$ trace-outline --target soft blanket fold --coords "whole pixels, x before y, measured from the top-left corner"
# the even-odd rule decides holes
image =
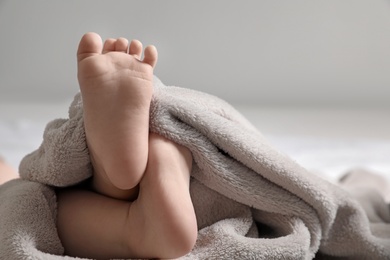
[[[363,184],[369,173],[362,175],[361,181],[349,182],[345,179],[342,185],[332,184],[317,176],[308,172],[288,157],[275,150],[257,130],[229,104],[213,96],[179,87],[166,87],[155,77],[155,91],[151,107],[150,130],[166,137],[189,148],[193,154],[194,164],[190,188],[199,226],[199,234],[195,249],[182,259],[303,259],[339,257],[349,259],[390,259],[390,215],[388,206],[375,191],[369,190],[363,193],[356,183]],[[83,125],[83,115],[81,99],[79,93],[69,108],[69,119],[57,119],[47,125],[42,144],[38,149],[25,157],[20,166],[20,173],[23,179],[10,182],[0,187],[0,259],[74,259],[63,256],[63,248],[55,230],[56,206],[54,187],[64,187],[73,185],[90,177],[92,173]]]

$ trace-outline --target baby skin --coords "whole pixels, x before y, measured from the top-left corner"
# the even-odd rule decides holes
[[[19,178],[18,177],[18,175],[15,169],[14,169],[4,161],[0,158],[0,185],[13,179]]]
[[[58,192],[58,215],[57,224],[59,235],[67,255],[99,259],[122,258],[176,258],[187,254],[194,246],[197,236],[197,223],[189,191],[189,180],[193,157],[188,149],[172,142],[161,136],[149,132],[149,111],[153,90],[152,84],[154,67],[157,61],[157,52],[154,46],[145,47],[143,60],[141,58],[143,47],[139,41],[128,41],[123,38],[106,40],[103,44],[99,34],[87,33],[81,39],[78,50],[78,78],[84,106],[84,122],[87,142],[94,171],[92,182],[92,190],[77,188],[63,190]]]

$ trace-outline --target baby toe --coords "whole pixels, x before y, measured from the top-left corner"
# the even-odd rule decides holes
[[[154,68],[157,62],[158,57],[158,53],[156,47],[152,45],[146,47],[144,53],[144,57],[143,62],[148,64]]]
[[[115,51],[119,52],[123,52],[127,53],[129,43],[127,39],[125,38],[118,38],[115,43]]]
[[[129,47],[129,54],[132,55],[138,59],[140,59],[142,52],[143,46],[141,42],[137,40],[132,40]]]
[[[111,38],[109,38],[105,40],[103,47],[103,53],[105,53],[115,51],[116,45],[116,41],[118,40]]]

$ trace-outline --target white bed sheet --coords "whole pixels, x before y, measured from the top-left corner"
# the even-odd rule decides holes
[[[40,144],[42,140],[43,123],[39,123],[35,121],[28,120],[22,119],[17,120],[0,120],[0,156],[4,158],[8,162],[15,167],[18,167],[20,160],[28,153],[32,151],[37,148]]]
[[[300,164],[309,170],[320,175],[329,180],[335,181],[348,171],[355,168],[361,168],[376,172],[384,176],[390,180],[390,141],[386,140],[349,139],[344,139],[319,137],[270,135],[269,138],[274,145],[280,150],[287,154]]]
[[[18,168],[21,159],[27,154],[38,148],[42,141],[43,132],[46,125],[49,121],[58,118],[66,118],[68,105],[70,101],[59,103],[0,103],[0,156],[16,168]]]
[[[276,148],[289,156],[309,170],[321,174],[324,178],[335,180],[346,171],[352,168],[364,168],[376,171],[380,174],[390,179],[390,124],[387,110],[375,111],[371,114],[367,112],[363,117],[361,111],[350,111],[342,113],[332,110],[323,110],[315,112],[311,110],[278,109],[238,106],[237,108],[257,127],[258,127]],[[0,156],[4,157],[13,167],[18,167],[20,160],[27,154],[35,149],[41,144],[43,131],[47,122],[55,118],[63,118],[67,116],[68,101],[61,104],[0,104]],[[355,117],[360,120],[352,123],[351,118]]]

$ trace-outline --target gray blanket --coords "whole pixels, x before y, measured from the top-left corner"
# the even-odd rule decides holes
[[[151,107],[150,130],[187,147],[193,152],[194,164],[190,188],[199,226],[198,240],[194,249],[182,259],[333,259],[390,259],[390,218],[389,207],[375,190],[362,187],[369,175],[350,173],[339,185],[333,184],[307,171],[288,157],[274,149],[260,133],[249,122],[227,103],[211,95],[177,87],[166,87],[155,77],[155,91]],[[0,187],[0,259],[76,259],[71,257],[66,257],[56,230],[56,200],[55,187],[64,187],[74,185],[90,177],[92,173],[83,125],[81,97],[78,93],[70,107],[68,119],[56,119],[48,124],[44,133],[42,145],[35,151],[25,157],[20,166],[21,179],[8,182]]]

